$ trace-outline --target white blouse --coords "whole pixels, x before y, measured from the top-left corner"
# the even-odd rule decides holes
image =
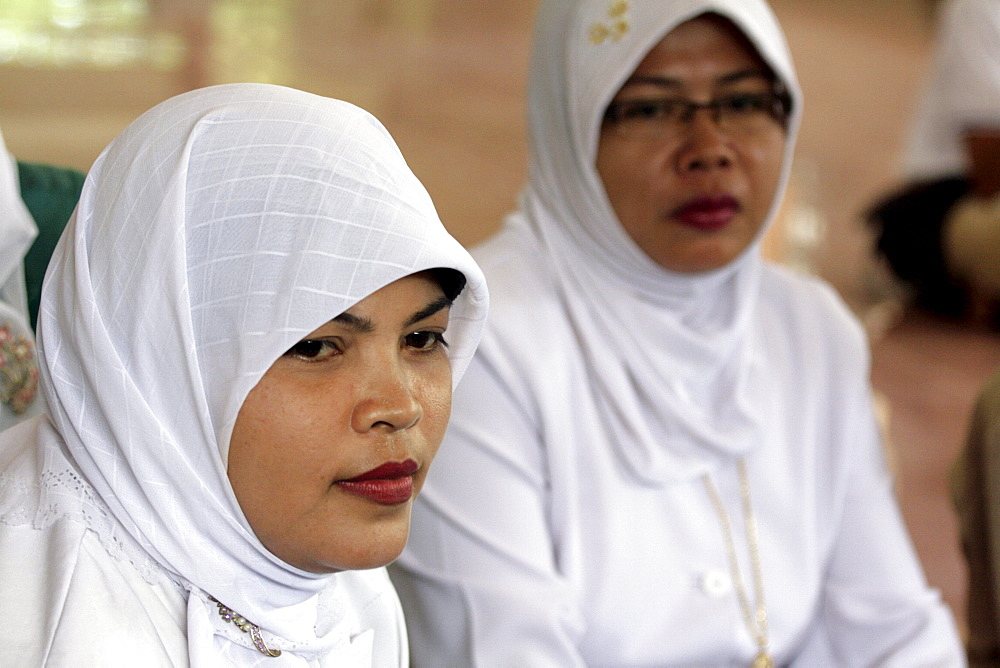
[[[488,300],[484,279],[469,255],[444,229],[428,195],[379,121],[354,105],[279,86],[229,83],[192,91],[163,102],[136,119],[97,159],[48,269],[39,314],[37,353],[49,413],[0,433],[0,617],[4,629],[0,665],[116,665],[119,644],[129,647],[126,665],[257,666],[400,666],[408,663],[402,612],[384,570],[309,573],[279,559],[258,539],[240,506],[227,475],[230,436],[245,398],[277,358],[310,332],[386,285],[411,274],[439,267],[461,271],[468,283],[452,308],[448,353],[455,384],[475,349]],[[265,656],[238,627],[224,620],[214,598],[259,627],[260,643],[282,656]]]
[[[576,335],[592,337],[610,350],[620,344],[618,331],[574,332],[536,238],[525,226],[509,225],[475,255],[490,281],[493,309],[481,348],[456,394],[451,427],[414,511],[410,545],[390,571],[406,610],[414,665],[514,666],[747,666],[757,650],[742,619],[719,519],[700,476],[651,484],[636,478],[611,446]],[[953,619],[937,592],[928,588],[899,514],[872,410],[864,334],[832,291],[816,281],[765,265],[752,327],[760,361],[788,381],[766,387],[769,421],[753,438],[746,457],[759,536],[771,649],[780,666],[957,666],[965,664]],[[732,519],[735,548],[752,599],[752,581],[734,457],[709,472]],[[620,322],[625,331],[642,323]]]
[[[41,463],[37,455],[39,438],[51,439],[55,432],[43,415],[7,432],[0,453],[0,584],[0,610],[4,624],[4,649],[0,665],[113,668],[130,666],[183,667],[196,664],[189,637],[189,607],[205,604],[199,596],[170,581],[148,563],[133,563],[114,541],[103,540],[83,519],[60,513],[50,517],[39,507],[39,492],[16,482],[41,476]],[[260,666],[270,668],[405,666],[409,657],[401,608],[383,568],[364,571],[346,571],[332,576],[334,582],[321,593],[318,607],[349,641],[326,653],[284,652],[277,658],[263,656],[251,645],[248,636],[217,614],[208,616],[211,631],[205,635],[217,656],[226,659],[226,665]],[[61,482],[48,488],[79,489],[80,482],[64,471]]]

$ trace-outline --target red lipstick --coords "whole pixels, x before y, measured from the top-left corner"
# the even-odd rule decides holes
[[[674,210],[671,214],[671,218],[687,226],[706,232],[713,232],[723,229],[737,214],[741,208],[737,199],[729,195],[702,196],[691,200]]]
[[[382,505],[398,505],[406,502],[411,498],[413,489],[413,474],[420,468],[415,461],[408,459],[402,462],[388,462],[356,477],[335,482],[338,486],[348,492],[371,500]]]

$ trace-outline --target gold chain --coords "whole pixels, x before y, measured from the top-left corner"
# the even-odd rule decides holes
[[[730,568],[745,624],[758,647],[758,653],[750,668],[770,668],[775,665],[769,654],[769,636],[767,612],[763,583],[757,521],[752,508],[749,478],[745,460],[741,457],[737,463],[740,482],[740,492],[754,587],[755,606],[751,606],[748,593],[736,555],[736,549],[730,517],[708,472],[703,475],[703,482],[718,516],[722,530]]]

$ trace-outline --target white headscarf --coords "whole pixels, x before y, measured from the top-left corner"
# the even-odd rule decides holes
[[[923,93],[919,100],[904,157],[905,170],[910,178],[919,179],[960,175],[966,173],[968,164],[963,143],[963,133],[975,127],[1000,127],[1000,0],[952,0],[941,5],[937,29],[935,49]]]
[[[763,343],[750,337],[748,323],[757,306],[760,238],[737,259],[719,270],[698,275],[671,272],[657,265],[634,243],[617,220],[594,164],[602,118],[609,102],[652,47],[679,24],[709,11],[724,15],[740,28],[787,88],[793,100],[781,180],[764,231],[774,217],[788,177],[794,141],[801,113],[801,98],[787,46],[775,17],[762,0],[545,0],[538,16],[529,84],[530,173],[519,211],[508,222],[513,225],[527,224],[539,235],[553,260],[558,282],[603,405],[603,420],[624,463],[637,479],[652,483],[687,478],[710,468],[717,459],[746,452],[751,446],[750,434],[766,419],[769,370],[756,364],[755,350]]]
[[[390,136],[374,117],[350,104],[272,85],[234,84],[202,89],[165,101],[136,120],[100,156],[87,178],[78,208],[58,246],[46,278],[39,318],[39,344],[44,386],[55,425],[65,442],[48,443],[43,454],[49,472],[71,461],[110,518],[87,519],[104,540],[124,545],[125,555],[149,575],[162,574],[190,591],[188,629],[193,664],[213,665],[210,639],[191,636],[206,630],[205,615],[216,615],[210,594],[263,628],[270,643],[282,648],[283,640],[317,653],[336,642],[336,633],[316,636],[317,594],[337,577],[307,573],[282,562],[261,545],[242,514],[225,472],[230,437],[241,403],[274,361],[296,341],[375,291],[404,276],[430,268],[449,267],[464,273],[468,284],[452,310],[449,355],[456,384],[477,344],[488,301],[484,279],[469,255],[444,229],[425,190],[409,169]],[[86,494],[43,488],[54,504],[78,515]]]

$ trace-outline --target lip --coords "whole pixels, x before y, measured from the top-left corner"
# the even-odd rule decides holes
[[[673,211],[669,216],[674,220],[684,225],[701,231],[712,232],[724,229],[740,211],[741,207],[739,202],[736,198],[729,195],[714,195],[697,197],[688,201]]]
[[[398,505],[406,502],[412,497],[413,487],[413,474],[419,469],[419,465],[412,459],[408,459],[402,462],[388,462],[353,478],[337,481],[333,483],[345,491],[370,500],[382,505]]]

